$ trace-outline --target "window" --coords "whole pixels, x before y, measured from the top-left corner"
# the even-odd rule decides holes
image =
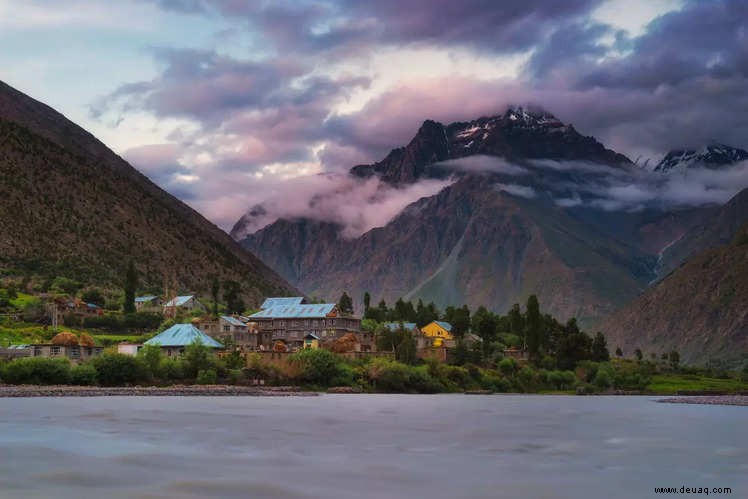
[[[60,354],[61,348],[60,346],[52,346],[50,350],[50,354],[53,356],[58,355]]]
[[[33,351],[33,355],[36,357],[37,356],[41,356],[42,354],[42,348],[38,346],[35,346]]]
[[[231,329],[230,325],[224,325],[223,329],[225,333],[226,332],[230,332],[230,328]]]
[[[70,350],[70,357],[76,359],[80,358],[80,347],[78,346],[72,346]]]

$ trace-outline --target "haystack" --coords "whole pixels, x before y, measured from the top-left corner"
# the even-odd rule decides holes
[[[51,341],[52,345],[69,346],[75,346],[79,345],[79,339],[74,333],[70,332],[61,332],[54,336]]]

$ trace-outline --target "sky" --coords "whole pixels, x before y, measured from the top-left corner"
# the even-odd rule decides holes
[[[328,184],[315,174],[338,174],[357,164],[378,161],[392,148],[406,144],[426,118],[446,123],[497,114],[512,104],[540,106],[633,160],[660,157],[672,148],[695,147],[714,141],[748,149],[748,1],[633,0],[473,0],[286,1],[194,0],[0,0],[0,79],[50,105],[91,132],[159,184],[226,230],[251,206],[271,197],[279,204],[295,192],[288,185]],[[437,183],[413,193],[424,196],[443,186]],[[407,195],[391,205],[400,210]]]

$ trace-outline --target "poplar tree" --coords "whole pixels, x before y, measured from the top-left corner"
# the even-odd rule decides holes
[[[130,260],[125,278],[124,289],[124,298],[123,309],[124,313],[135,313],[135,295],[138,284],[138,276],[133,261]]]

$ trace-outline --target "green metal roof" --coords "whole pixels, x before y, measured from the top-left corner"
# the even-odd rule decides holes
[[[281,306],[291,306],[303,304],[302,303],[304,299],[303,297],[270,297],[266,298],[260,308],[265,309]]]
[[[387,322],[383,324],[383,328],[384,327],[391,331],[397,331],[402,325],[402,328],[408,331],[411,331],[417,327],[416,323],[408,322]]]
[[[157,345],[170,347],[177,346],[187,346],[199,341],[203,345],[213,348],[223,348],[223,345],[200,330],[192,324],[176,324],[154,337],[143,343],[146,345]]]
[[[258,318],[324,318],[334,310],[337,304],[309,304],[293,305],[289,306],[281,305],[265,309],[250,316],[251,319]]]
[[[450,323],[443,321],[433,321],[440,326],[445,330],[450,333],[452,329],[452,325]]]

